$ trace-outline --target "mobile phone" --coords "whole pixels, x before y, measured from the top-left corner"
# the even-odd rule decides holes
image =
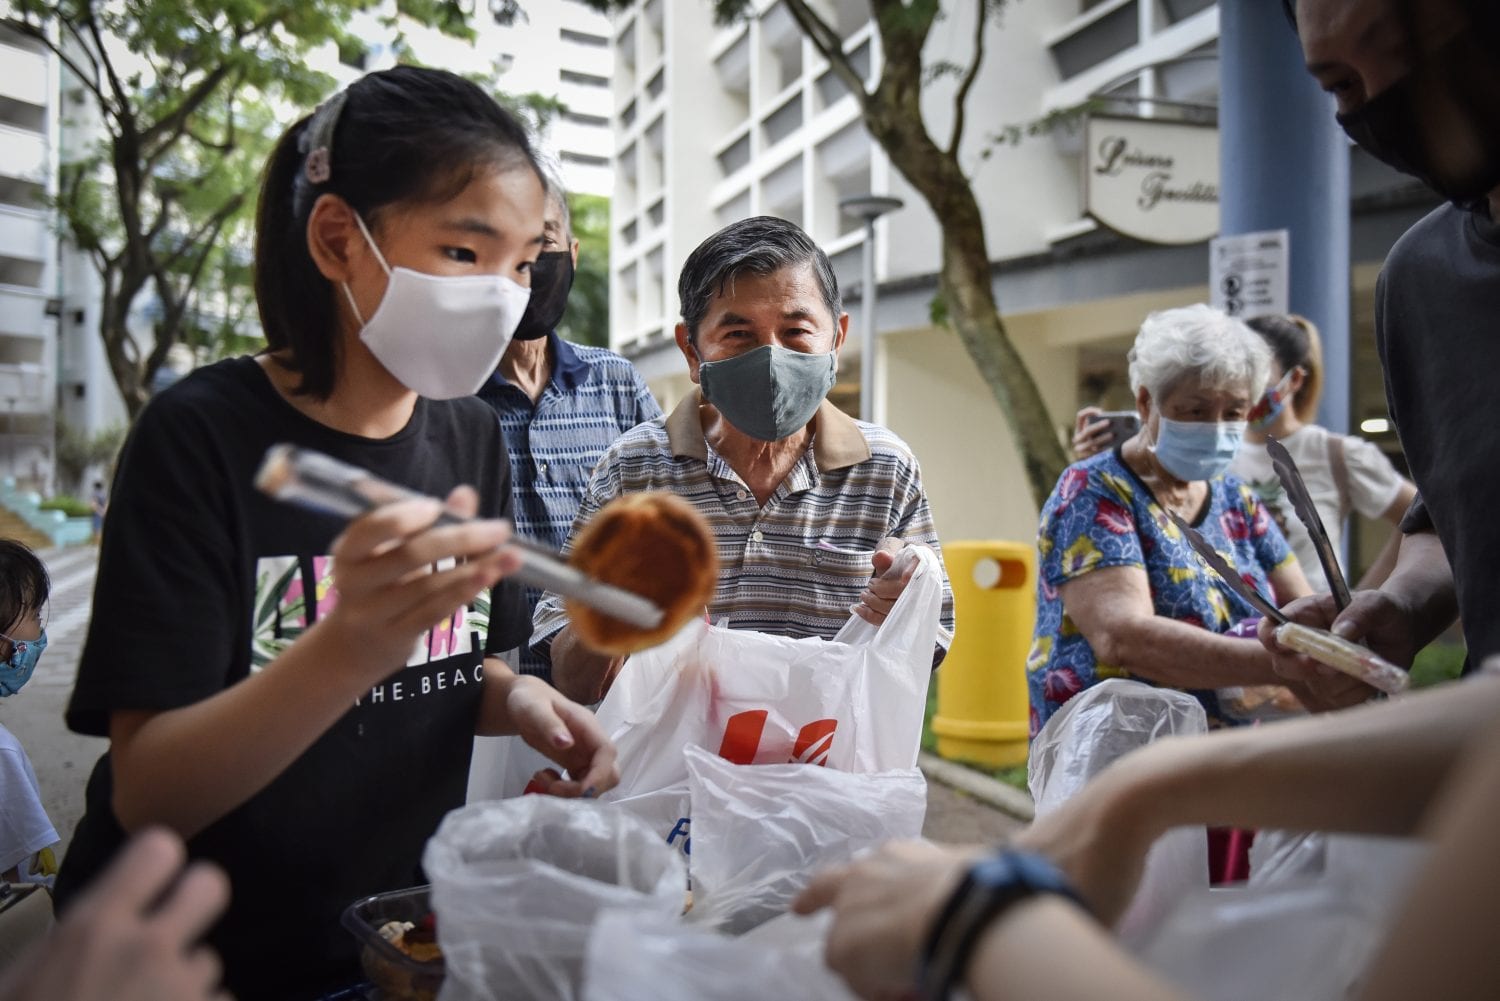
[[[1108,421],[1110,437],[1107,447],[1112,447],[1135,435],[1140,430],[1141,424],[1138,413],[1134,411],[1107,411],[1100,414],[1097,419]]]

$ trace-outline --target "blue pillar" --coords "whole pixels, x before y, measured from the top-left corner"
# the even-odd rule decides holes
[[[1284,228],[1290,231],[1290,308],[1317,323],[1323,338],[1325,381],[1318,421],[1333,431],[1348,432],[1350,421],[1350,247],[1348,141],[1334,120],[1332,103],[1305,70],[1299,44],[1279,4],[1273,0],[1219,0],[1220,40],[1221,232],[1225,235]]]

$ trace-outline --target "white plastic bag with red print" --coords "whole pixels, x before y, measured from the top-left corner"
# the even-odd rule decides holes
[[[737,764],[809,763],[851,772],[879,772],[913,768],[916,764],[933,653],[940,629],[943,572],[935,552],[916,545],[902,551],[902,558],[918,561],[913,576],[884,623],[878,628],[854,616],[833,640],[795,639],[694,623],[662,646],[630,658],[598,709],[598,720],[617,745],[622,776],[618,786],[604,796],[644,818],[673,845],[689,853],[688,771],[683,749],[698,746]]]

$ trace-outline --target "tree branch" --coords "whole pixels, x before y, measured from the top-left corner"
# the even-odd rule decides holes
[[[72,74],[104,105],[108,105],[108,99],[98,86],[95,76],[89,74],[59,45],[53,42],[39,26],[28,22],[14,22],[11,26],[20,33],[42,44],[67,67]],[[92,60],[92,56],[84,47],[84,52]],[[69,23],[64,19],[60,19],[65,24]]]
[[[985,51],[985,36],[990,3],[986,0],[979,0],[977,7],[977,21],[975,31],[974,57],[956,93],[954,111],[954,121],[947,152],[949,156],[956,156],[964,132],[966,115],[966,102],[980,69]]]
[[[196,84],[171,111],[164,115],[141,133],[141,145],[143,150],[152,147],[156,147],[148,156],[148,162],[153,163],[186,131],[190,117],[203,104],[231,73],[231,66],[222,62]]]
[[[856,98],[862,110],[868,110],[871,95],[843,49],[843,43],[836,31],[813,10],[805,0],[785,0],[788,9],[805,35],[809,38],[835,74]]]
[[[159,270],[166,272],[172,270],[191,248],[205,245],[210,249],[219,232],[230,217],[244,204],[245,192],[238,192],[223,203],[200,225],[198,229],[184,238],[170,255],[158,265]]]
[[[114,67],[107,51],[91,5],[84,5],[88,13],[84,22],[93,40],[98,62],[103,66],[113,94],[117,110],[116,117],[123,131],[127,129],[134,132],[134,120],[127,112],[130,107],[128,94]]]

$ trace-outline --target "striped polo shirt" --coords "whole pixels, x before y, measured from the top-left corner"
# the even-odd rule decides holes
[[[591,475],[600,458],[622,433],[662,413],[638,372],[626,358],[606,349],[572,344],[553,333],[549,335],[553,371],[537,402],[496,372],[477,394],[497,412],[512,469],[513,518],[517,534],[559,550],[566,543]],[[521,672],[550,676],[550,664],[523,650],[520,666]],[[537,588],[524,589],[533,609],[542,594]]]
[[[667,417],[650,421],[627,432],[605,453],[592,477],[573,532],[609,500],[626,493],[666,489],[688,500],[707,518],[716,540],[721,565],[716,592],[708,613],[716,624],[792,637],[832,637],[846,622],[872,574],[871,553],[888,537],[939,546],[917,461],[906,444],[886,428],[856,421],[825,401],[817,412],[812,443],[763,508],[744,481],[706,441],[699,417],[700,395],[695,391]],[[550,660],[551,640],[567,622],[560,598],[549,591],[537,605],[532,639],[533,652]],[[942,626],[933,663],[940,661],[953,637],[953,596],[945,576]]]

